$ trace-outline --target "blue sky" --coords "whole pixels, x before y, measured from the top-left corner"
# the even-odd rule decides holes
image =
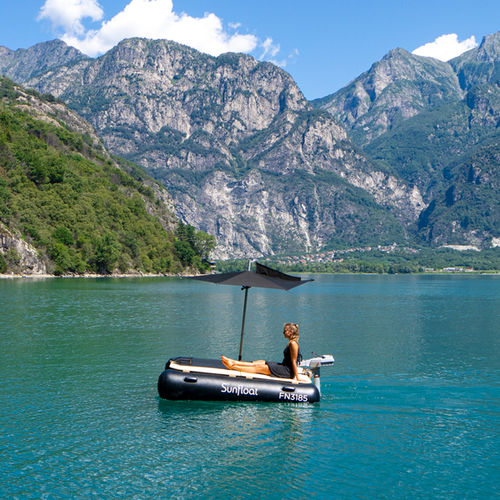
[[[438,43],[421,53],[444,59],[481,42],[483,36],[500,30],[500,0],[478,0],[474,2],[462,0],[350,0],[311,0],[307,2],[296,0],[0,0],[0,44],[12,49],[25,48],[39,42],[60,38],[91,56],[98,56],[122,39],[131,36],[173,39],[214,55],[230,50],[248,53],[259,59],[273,61],[291,74],[308,99],[323,97],[341,88],[394,48],[401,47],[410,52],[438,39]]]

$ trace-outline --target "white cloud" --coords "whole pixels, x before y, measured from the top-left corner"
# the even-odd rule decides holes
[[[286,67],[288,62],[294,62],[299,53],[298,49],[294,49],[290,55],[286,58],[282,58],[280,61],[275,58],[279,55],[281,49],[279,44],[275,44],[272,39],[268,37],[258,46],[263,50],[259,58],[259,59],[268,61],[282,68]]]
[[[267,56],[274,57],[279,53],[280,49],[280,45],[278,44],[274,44],[272,38],[268,37],[261,45],[263,51],[261,55],[261,59],[263,59],[267,57]]]
[[[59,38],[90,56],[97,56],[107,51],[125,38],[140,37],[155,39],[169,39],[192,47],[201,51],[215,56],[225,52],[250,52],[259,46],[257,36],[249,34],[229,33],[224,30],[221,20],[214,13],[209,13],[200,18],[192,17],[184,13],[179,15],[174,12],[172,0],[131,0],[122,11],[109,20],[102,23],[98,30],[84,30],[81,20],[87,17],[95,21],[102,20],[102,10],[96,0],[46,0],[40,12],[39,19],[49,19],[55,28],[61,28],[64,32]]]
[[[38,20],[47,19],[51,21],[54,27],[58,28],[61,27],[65,32],[79,35],[84,33],[84,28],[80,20],[86,18],[90,18],[94,21],[98,21],[102,19],[104,12],[96,0],[46,0],[39,13]]]
[[[300,54],[298,49],[296,47],[295,50],[294,48],[290,54],[289,52],[288,58],[290,61],[295,62],[299,56]]]
[[[413,54],[422,56],[431,57],[443,61],[447,61],[462,54],[463,53],[478,46],[474,36],[471,37],[461,42],[459,42],[457,34],[445,34],[435,39],[434,42],[431,42],[419,47],[412,52]]]

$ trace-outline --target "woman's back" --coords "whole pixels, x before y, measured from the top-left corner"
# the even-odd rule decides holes
[[[284,365],[288,367],[293,370],[292,366],[292,362],[290,346],[290,341],[283,352],[284,357],[282,363]],[[302,356],[300,352],[300,348],[297,343],[298,348],[297,359],[297,364],[302,360]]]

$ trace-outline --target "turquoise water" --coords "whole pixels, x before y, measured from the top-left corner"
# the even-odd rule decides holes
[[[246,403],[170,402],[157,398],[156,380],[169,356],[217,357],[221,353],[237,356],[243,295],[237,287],[219,286],[182,279],[94,279],[0,280],[0,497],[5,498],[398,498],[499,498],[500,440],[500,277],[481,276],[318,276],[315,281],[288,292],[250,289],[244,358],[280,359],[284,344],[281,332],[285,320],[300,323],[302,353],[333,353],[337,364],[322,370],[322,402],[316,405]]]

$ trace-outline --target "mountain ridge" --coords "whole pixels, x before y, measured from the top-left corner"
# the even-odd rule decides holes
[[[314,103],[332,114],[345,124],[352,138],[374,162],[386,166],[392,174],[416,185],[428,206],[420,215],[416,232],[425,241],[434,245],[446,243],[448,239],[454,243],[487,245],[490,240],[498,237],[498,209],[495,201],[500,195],[498,183],[498,156],[495,148],[499,141],[500,109],[500,32],[484,37],[479,46],[446,63],[409,54],[399,50],[389,52],[381,61],[337,93]],[[376,73],[377,65],[404,54],[405,63],[399,74],[384,81],[385,88],[397,88],[397,98],[388,106],[382,92],[374,98],[370,108],[359,106],[349,97],[357,89],[366,87],[367,83],[381,77]],[[398,115],[398,105],[402,102],[410,103],[415,95],[419,96],[419,106],[406,116]],[[481,173],[475,176],[477,183],[466,182],[467,175],[458,175],[458,165],[467,172],[470,168]],[[436,67],[444,77],[452,71],[454,76],[435,82]],[[418,79],[412,71],[416,65],[424,71]],[[348,109],[351,117],[356,116],[355,120],[346,118],[343,107]],[[450,201],[468,200],[470,207]],[[386,118],[393,110],[397,117],[391,121]],[[443,94],[443,81],[449,92]],[[490,179],[489,187],[485,185],[484,178]]]
[[[350,185],[367,193],[371,212],[380,212],[379,220],[387,220],[378,234],[371,230],[371,238],[392,240],[394,226],[402,239],[407,238],[404,224],[417,218],[424,205],[417,189],[375,168],[352,144],[344,129],[326,113],[314,110],[288,73],[270,63],[260,62],[249,56],[229,53],[215,58],[173,42],[137,39],[126,39],[102,56],[93,60],[77,59],[68,65],[62,65],[23,83],[43,93],[50,93],[62,99],[91,122],[111,150],[141,164],[165,184],[176,200],[178,213],[187,222],[217,236],[219,257],[256,256],[285,251],[292,248],[308,249],[319,248],[345,234],[348,239],[355,239],[352,224],[359,224],[366,215],[366,202],[349,202],[350,211],[360,214],[348,222],[330,217],[326,209],[337,196],[351,198],[345,191]],[[304,201],[304,193],[314,193],[312,185],[324,174],[317,187],[323,194]],[[253,192],[254,180],[261,177],[261,191]],[[273,202],[262,204],[263,197]],[[286,176],[287,186],[280,185]]]
[[[462,97],[463,93],[456,75],[449,64],[431,58],[413,55],[401,48],[390,50],[380,61],[373,64],[371,68],[341,90],[324,98],[313,101],[314,106],[327,111],[340,121],[350,133],[357,145],[364,146],[390,129],[399,122],[414,116],[426,108],[430,100],[446,102]],[[415,88],[414,81],[421,78],[422,84],[420,88]]]
[[[309,104],[289,74],[269,63],[258,62],[250,56],[230,53],[215,58],[176,43],[162,40],[126,39],[96,60],[68,51],[66,64],[50,68],[34,67],[26,84],[44,93],[52,93],[89,120],[111,150],[143,165],[149,173],[164,183],[176,200],[177,212],[183,220],[218,237],[217,257],[243,257],[322,248],[337,242],[413,240],[437,244],[442,240],[430,238],[420,217],[433,201],[439,206],[451,184],[445,173],[463,155],[477,151],[480,165],[488,156],[479,152],[494,135],[498,121],[498,98],[495,88],[498,33],[484,38],[481,46],[448,63],[410,54],[402,48],[393,49],[361,76],[336,93]],[[0,51],[0,72],[9,65],[11,75],[15,70],[15,52],[3,56]],[[487,245],[495,230],[481,234],[482,244]],[[458,231],[452,239],[469,238]],[[438,211],[423,219],[431,223]]]

